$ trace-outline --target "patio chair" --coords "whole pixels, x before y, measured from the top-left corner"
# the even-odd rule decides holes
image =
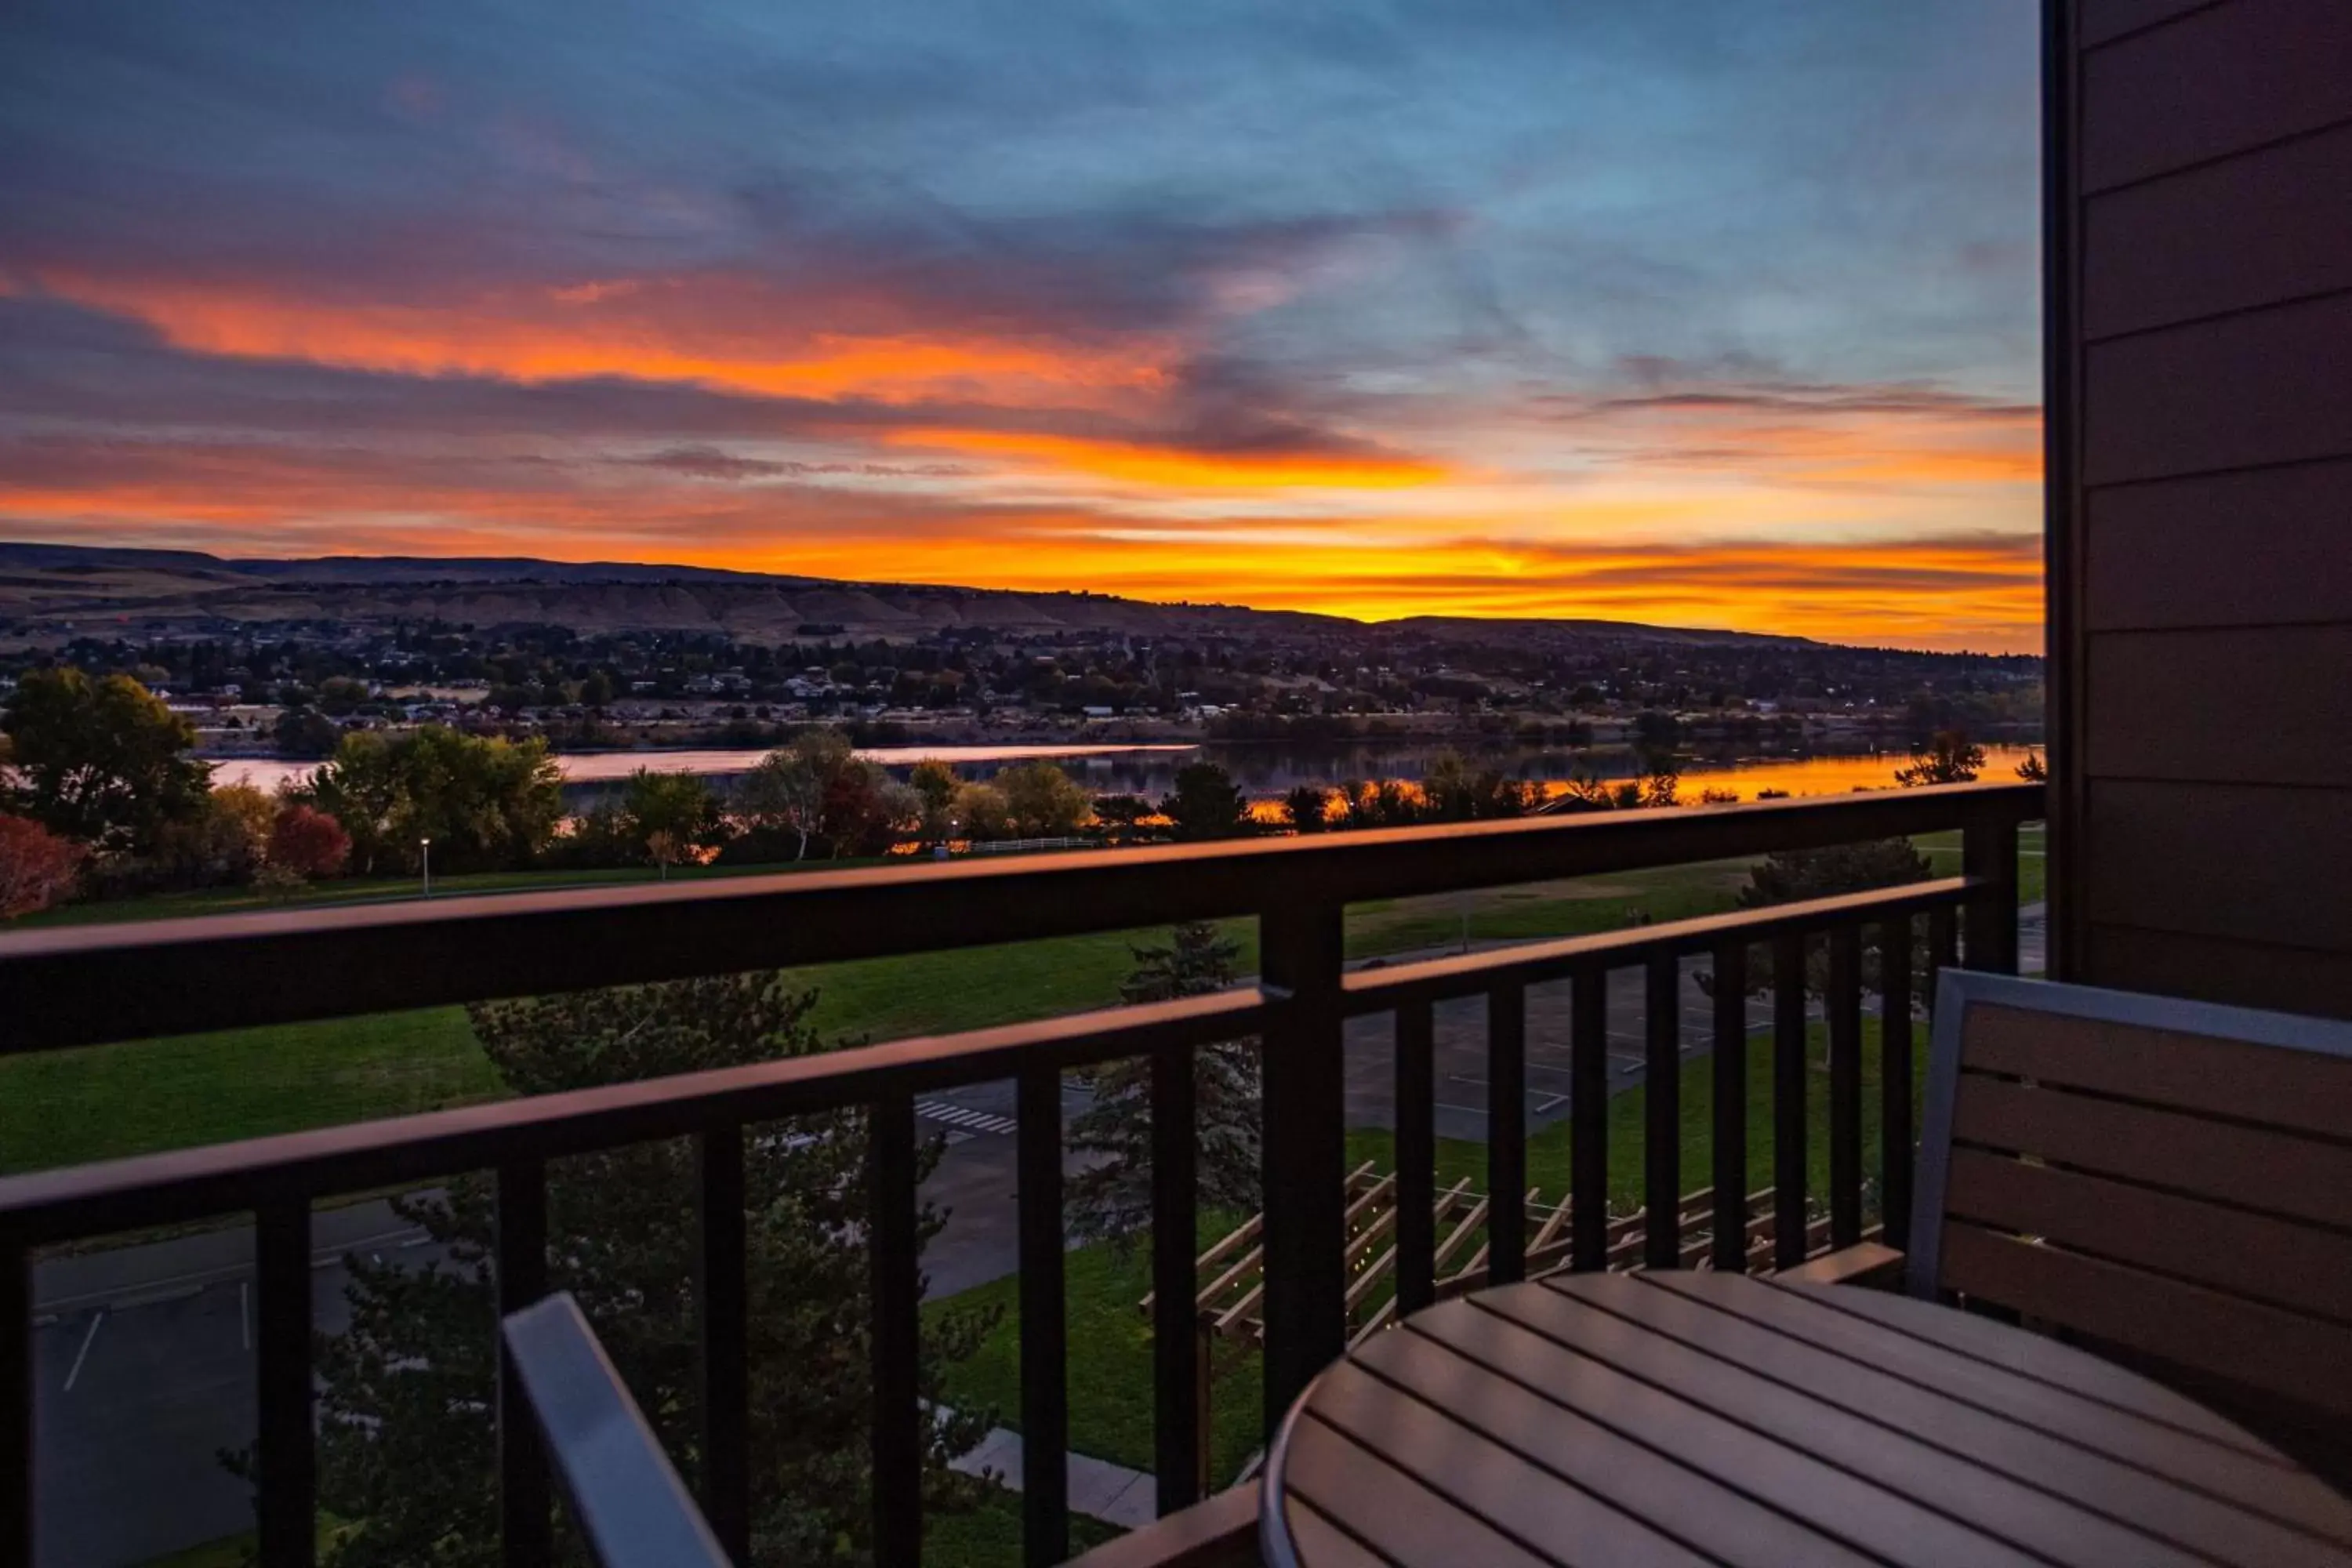
[[[2154,1375],[2258,1429],[2339,1481],[2352,1473],[2352,1027],[2349,1024],[2179,1000],[1947,970],[1937,995],[1907,1257],[1871,1244],[1814,1260],[1793,1278],[1900,1282],[1910,1294],[2002,1312]]]
[[[572,1505],[572,1515],[603,1568],[730,1568],[728,1558],[570,1293],[560,1292],[511,1314],[503,1322],[503,1338]]]

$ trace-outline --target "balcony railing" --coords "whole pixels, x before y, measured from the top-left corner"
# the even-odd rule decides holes
[[[1539,1248],[1536,1266],[1601,1268],[1622,1250],[1607,1209],[1606,977],[1621,968],[1647,974],[1643,1264],[1685,1266],[1677,960],[1708,953],[1716,965],[1710,1223],[1713,1266],[1745,1268],[1759,1231],[1781,1267],[1809,1252],[1805,1092],[1806,944],[1827,940],[1829,1247],[1864,1231],[1862,1022],[1864,928],[1900,931],[1881,947],[1884,1215],[1895,1245],[1910,1206],[1914,921],[1927,920],[1930,960],[2001,971],[2017,964],[2017,826],[2043,812],[2040,785],[1979,784],[1846,797],[837,872],[50,930],[0,936],[0,1054],[1246,915],[1259,921],[1262,977],[1256,986],[1201,997],[0,1179],[0,1568],[29,1568],[33,1551],[32,1260],[36,1250],[94,1236],[251,1212],[257,1230],[257,1519],[265,1565],[310,1564],[315,1550],[310,1224],[318,1199],[495,1171],[500,1310],[513,1311],[545,1295],[548,1162],[639,1142],[690,1137],[698,1153],[700,1504],[730,1554],[745,1559],[751,1527],[744,1145],[746,1126],[863,1105],[870,1114],[873,1532],[879,1563],[916,1563],[921,1532],[916,1095],[979,1082],[1017,1080],[1024,1531],[1031,1563],[1060,1561],[1068,1545],[1061,1073],[1118,1058],[1151,1058],[1156,1472],[1162,1513],[1196,1501],[1204,1433],[1196,1402],[1194,1049],[1250,1033],[1263,1037],[1265,1412],[1274,1422],[1349,1334],[1342,1027],[1351,1016],[1395,1016],[1396,1295],[1407,1311],[1435,1293],[1433,1005],[1483,995],[1488,1007],[1487,1279],[1517,1280],[1528,1269],[1526,988],[1565,977],[1571,984],[1571,1174],[1565,1253]],[[1963,875],[1858,894],[1352,973],[1342,965],[1341,912],[1351,902],[1686,864],[1958,828]],[[554,1546],[550,1468],[510,1368],[504,1372],[497,1435],[505,1563],[547,1563]],[[1774,952],[1774,1170],[1769,1222],[1751,1216],[1747,1176],[1746,961],[1755,944]]]

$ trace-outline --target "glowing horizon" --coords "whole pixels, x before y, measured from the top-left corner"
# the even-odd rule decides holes
[[[540,0],[428,1],[398,16],[323,17],[293,49],[255,12],[168,13],[134,46],[94,10],[0,20],[0,536],[245,554],[530,555],[1309,610],[1373,620],[1437,614],[1638,620],[1911,647],[2035,651],[2042,637],[2031,5],[1889,8],[1831,0],[1786,15],[1709,0],[1681,19],[1532,13],[1493,29],[1433,5],[1371,18],[944,12],[901,34],[856,6],[775,15],[721,0],[688,14],[607,16],[547,49]]]

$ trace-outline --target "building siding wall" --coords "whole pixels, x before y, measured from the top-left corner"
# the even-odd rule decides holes
[[[2058,970],[2089,982],[2352,1017],[2352,4],[2346,0],[2077,0],[2058,9],[2060,157],[2054,214],[2062,239],[2055,392],[2073,403],[2053,417],[2053,552],[2059,722]]]

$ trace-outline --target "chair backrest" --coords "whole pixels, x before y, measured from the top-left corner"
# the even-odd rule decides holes
[[[2149,996],[1947,970],[1937,995],[1907,1278],[1914,1293],[1960,1292],[2163,1368],[2180,1369],[2194,1392],[2212,1383],[2256,1393],[2255,1404],[2352,1417],[2352,1025]]]
[[[729,1560],[570,1293],[558,1293],[506,1317],[501,1331],[528,1399],[567,1491],[573,1514],[603,1568],[730,1568]]]

